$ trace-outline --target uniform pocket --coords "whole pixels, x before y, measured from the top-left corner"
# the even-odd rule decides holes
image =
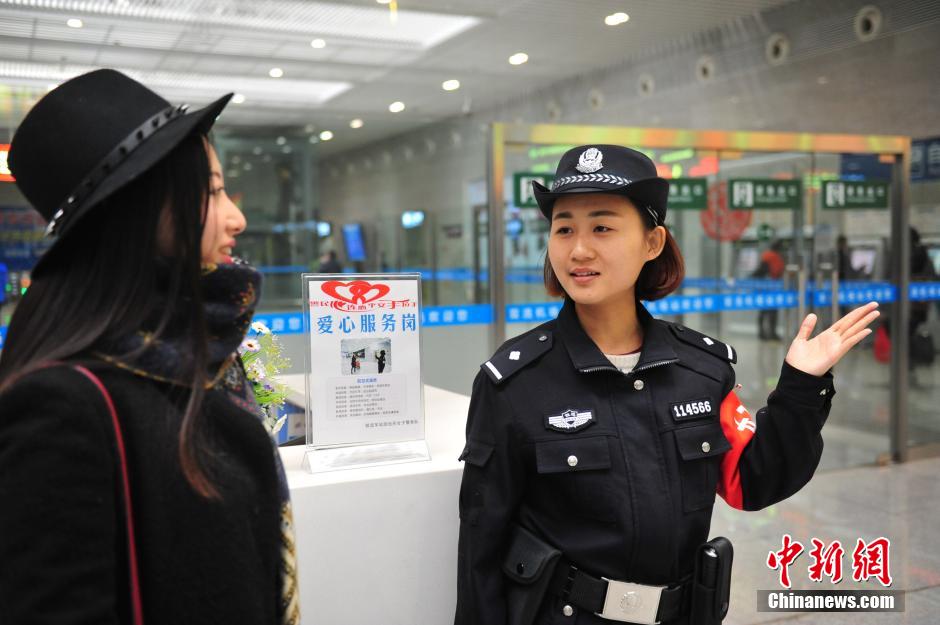
[[[458,460],[465,461],[464,469],[459,496],[459,518],[473,526],[478,523],[479,515],[484,505],[486,486],[484,475],[484,469],[489,462],[494,451],[494,445],[477,441],[468,441]]]
[[[731,449],[731,445],[724,435],[720,424],[717,420],[705,424],[673,430],[679,455],[679,472],[681,480],[683,510],[688,512],[713,506],[719,475],[721,458],[724,453]]]
[[[539,483],[546,497],[552,498],[555,507],[565,514],[570,514],[606,521],[616,521],[616,508],[610,485],[610,474],[611,462],[608,438],[604,436],[589,437],[573,437],[560,440],[535,443],[536,470],[539,475]]]
[[[463,461],[468,464],[482,468],[487,464],[494,450],[494,445],[476,441],[472,441],[467,443],[458,460]]]

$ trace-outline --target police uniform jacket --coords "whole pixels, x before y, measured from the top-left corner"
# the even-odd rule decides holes
[[[630,374],[623,374],[607,359],[581,327],[572,300],[567,300],[557,318],[505,343],[482,367],[474,382],[466,432],[465,463],[459,501],[458,595],[456,625],[505,625],[507,580],[501,568],[511,527],[515,522],[561,551],[567,559],[593,576],[650,585],[679,584],[691,578],[695,549],[707,539],[716,492],[737,509],[757,510],[790,497],[812,478],[823,450],[821,431],[834,394],[831,373],[817,378],[784,363],[778,384],[763,407],[752,416],[735,396],[734,351],[730,346],[683,326],[652,318],[640,304],[636,311],[645,336],[639,362]],[[570,617],[562,614],[563,600],[549,594],[535,622],[600,625],[612,622],[576,607]],[[688,623],[688,607],[674,623]]]

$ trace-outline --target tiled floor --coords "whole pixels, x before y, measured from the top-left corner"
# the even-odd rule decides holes
[[[746,513],[731,509],[720,500],[715,507],[711,536],[725,535],[733,541],[735,549],[731,607],[725,625],[747,625],[759,623],[884,624],[934,625],[940,621],[940,493],[940,458],[883,467],[869,467],[819,472],[803,490],[789,500],[759,512]],[[844,590],[848,589],[879,590],[883,586],[874,580],[862,583],[852,581],[852,552],[858,537],[868,542],[883,535],[890,540],[889,568],[893,579],[891,590],[906,590],[904,613],[758,613],[756,590],[779,590],[778,572],[766,566],[768,552],[781,550],[784,533],[802,543],[806,549],[789,569],[794,589]],[[843,576],[849,579],[835,586],[827,580],[817,584],[809,580],[807,568],[812,561],[808,554],[814,536],[827,544],[839,539],[846,551],[843,561]]]

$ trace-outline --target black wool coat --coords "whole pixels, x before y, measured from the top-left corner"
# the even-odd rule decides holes
[[[268,624],[276,622],[279,550],[279,509],[274,451],[269,437],[258,418],[232,403],[221,390],[208,391],[203,408],[208,426],[202,447],[212,454],[209,476],[221,494],[221,500],[208,500],[195,493],[183,477],[178,455],[178,438],[185,398],[170,386],[101,363],[90,367],[101,378],[113,398],[123,431],[127,451],[145,624]],[[119,466],[110,416],[102,395],[86,376],[63,364],[32,373],[17,381],[0,396],[0,622],[4,625],[94,623],[104,625],[131,622],[127,543]]]

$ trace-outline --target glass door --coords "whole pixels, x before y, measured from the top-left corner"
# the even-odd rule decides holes
[[[888,277],[887,248],[891,229],[887,185],[868,185],[860,191],[868,199],[869,187],[886,204],[881,208],[842,208],[824,203],[824,191],[834,194],[846,166],[855,162],[849,157],[796,152],[748,152],[724,151],[719,154],[717,210],[724,211],[726,227],[721,231],[722,305],[719,328],[721,338],[733,344],[738,353],[737,378],[742,387],[737,391],[746,405],[761,407],[775,386],[789,346],[804,316],[812,311],[819,317],[816,332],[823,330],[848,311],[872,298],[892,302],[892,289]],[[824,430],[825,450],[820,466],[826,470],[886,461],[889,456],[890,365],[875,358],[872,337],[848,354],[834,371],[838,396]]]
[[[835,154],[819,153],[813,155],[815,168],[808,209],[811,228],[810,305],[826,326],[852,309],[871,300],[879,300],[881,315],[872,328],[876,331],[852,350],[836,367],[836,390],[839,395],[826,426],[826,432],[836,445],[829,458],[844,466],[874,461],[885,462],[890,458],[890,395],[892,380],[889,351],[884,340],[893,330],[893,306],[898,294],[891,275],[892,225],[892,202],[893,156],[882,157],[876,154]]]

